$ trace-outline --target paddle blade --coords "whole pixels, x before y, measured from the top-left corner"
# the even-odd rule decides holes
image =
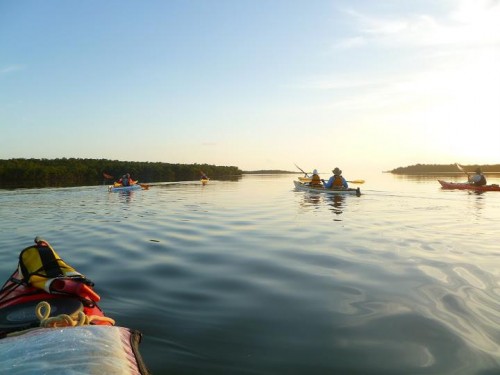
[[[469,173],[468,172],[464,170],[464,168],[457,163],[455,163],[455,164],[459,170],[463,172],[464,173],[469,177]]]
[[[359,179],[361,180],[356,180],[348,181],[346,182],[357,184],[361,184],[365,183],[365,180]]]

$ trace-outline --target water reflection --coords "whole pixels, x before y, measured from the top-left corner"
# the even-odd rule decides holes
[[[108,197],[109,195],[109,199],[114,201],[117,197],[120,202],[122,202],[127,203],[127,204],[132,202],[135,196],[136,192],[134,191],[117,191],[115,192],[109,192]]]
[[[319,204],[321,201],[322,196],[318,192],[318,194],[313,193],[311,194],[303,194],[303,205],[301,206],[315,205]]]
[[[471,207],[469,211],[470,211],[473,216],[477,219],[481,216],[481,212],[484,210],[486,201],[486,196],[482,194],[486,193],[482,191],[473,191],[469,193],[471,199],[469,199],[469,203]]]
[[[342,208],[344,204],[345,200],[345,196],[339,195],[332,195],[324,198],[329,201],[330,210],[336,214],[339,215],[343,212]]]
[[[312,207],[315,209],[327,208],[330,211],[337,215],[342,215],[346,200],[346,196],[342,195],[331,194],[311,193],[304,193],[302,201],[300,205],[303,211],[307,211],[307,209]],[[337,217],[335,221],[340,221]]]

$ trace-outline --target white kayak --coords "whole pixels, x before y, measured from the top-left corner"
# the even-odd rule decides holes
[[[332,188],[328,189],[321,186],[316,187],[308,185],[309,184],[294,180],[295,189],[303,191],[323,193],[332,194],[343,194],[360,196],[361,194],[360,188]]]

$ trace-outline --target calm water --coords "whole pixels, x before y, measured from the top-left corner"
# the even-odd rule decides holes
[[[500,192],[480,193],[441,190],[435,178],[405,178],[382,174],[367,179],[360,196],[332,197],[293,191],[292,179],[298,176],[246,176],[234,182],[212,181],[205,187],[198,183],[156,184],[148,190],[129,193],[108,193],[104,186],[91,187],[0,191],[0,279],[6,279],[17,265],[18,253],[39,234],[49,241],[62,258],[93,280],[102,299],[101,307],[121,325],[141,330],[145,336],[140,350],[152,374],[500,374],[500,251],[499,246]],[[448,180],[463,180],[463,176],[448,176]]]

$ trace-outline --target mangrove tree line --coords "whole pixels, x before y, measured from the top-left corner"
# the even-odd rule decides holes
[[[211,179],[233,176],[239,176],[243,173],[237,166],[220,166],[205,164],[175,164],[156,162],[140,162],[97,159],[64,158],[58,159],[30,159],[18,158],[5,160],[0,159],[0,186],[13,188],[17,187],[80,186],[97,185],[105,182],[110,183],[126,173],[130,173],[133,179],[137,179],[141,182],[162,182],[195,180],[200,178],[200,171],[204,171]]]

